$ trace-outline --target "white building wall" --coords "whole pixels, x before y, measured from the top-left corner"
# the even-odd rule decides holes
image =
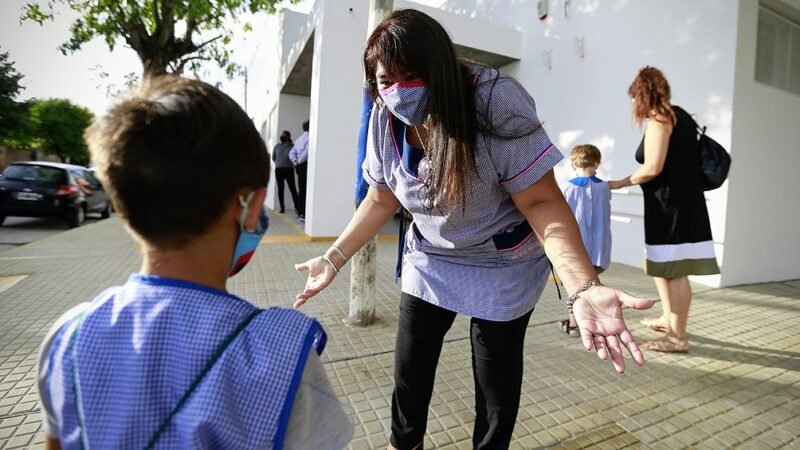
[[[656,0],[622,1],[572,1],[566,18],[563,0],[550,0],[550,15],[544,22],[537,19],[535,1],[522,2],[456,1],[443,3],[442,8],[497,21],[508,21],[523,32],[522,59],[503,69],[523,83],[537,102],[538,110],[548,132],[566,157],[574,144],[594,143],[605,155],[598,175],[605,179],[616,179],[630,174],[637,166],[633,156],[641,138],[641,131],[633,125],[627,89],[639,68],[651,64],[663,70],[672,85],[673,102],[698,115],[698,119],[709,126],[709,133],[726,147],[730,145],[733,96],[733,70],[736,53],[737,2],[725,0],[678,0],[667,2]],[[642,266],[644,244],[642,195],[639,187],[614,194],[612,202],[614,243],[612,257],[614,261],[636,266]],[[724,266],[726,186],[707,195],[718,259]],[[559,180],[563,182],[572,176],[567,161],[556,170]],[[703,277],[700,281],[714,285],[719,284],[719,277]],[[585,56],[578,54],[581,39]],[[549,58],[551,69],[544,63]]]
[[[754,81],[758,12],[757,1],[740,1],[739,8],[737,58],[736,62],[732,154],[733,162],[730,175],[729,203],[727,211],[727,237],[726,263],[722,278],[726,285],[800,278],[800,240],[797,236],[797,225],[800,221],[798,170],[800,166],[800,128],[797,121],[800,116],[800,96]],[[800,2],[794,1],[794,6],[800,10]]]
[[[315,6],[314,49],[310,106],[311,125],[309,149],[308,183],[305,230],[307,234],[315,238],[336,236],[342,232],[352,216],[354,209],[354,191],[355,167],[362,88],[363,83],[361,56],[367,32],[368,0],[319,0]]]
[[[710,135],[731,150],[734,160],[731,182],[707,195],[717,253],[724,275],[697,279],[712,286],[800,277],[796,262],[800,249],[787,230],[799,213],[794,208],[777,208],[770,194],[778,191],[795,192],[790,171],[798,166],[798,129],[789,122],[800,113],[799,97],[753,82],[757,7],[756,0],[675,0],[668,2],[657,0],[573,0],[565,18],[565,0],[550,0],[550,16],[542,22],[537,17],[535,0],[512,2],[500,0],[398,0],[395,7],[420,7],[444,23],[458,43],[487,48],[506,48],[521,60],[503,69],[520,80],[535,98],[546,129],[565,155],[577,143],[591,142],[600,147],[605,156],[599,175],[607,180],[629,175],[637,166],[633,156],[642,134],[632,121],[627,89],[639,68],[650,64],[663,70],[672,84],[673,102],[696,114],[699,122],[708,125]],[[350,219],[361,72],[360,56],[366,35],[367,0],[317,0],[309,16],[297,15],[278,33],[280,60],[276,84],[279,90],[307,36],[314,30],[314,78],[309,105],[312,124],[306,233],[314,237],[336,236]],[[641,191],[636,187],[613,195],[614,261],[641,267],[644,243]],[[490,26],[463,27],[467,21],[448,15],[478,19],[475,23],[513,28],[521,41],[517,47],[508,44],[509,33],[495,33]],[[567,162],[556,170],[561,182],[571,177]],[[265,117],[274,137],[282,119]],[[277,94],[268,99],[266,111],[279,111]],[[753,255],[768,255],[768,263],[753,264]],[[733,103],[739,107],[734,118]]]

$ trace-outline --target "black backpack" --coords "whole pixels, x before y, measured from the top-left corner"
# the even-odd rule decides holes
[[[725,148],[706,134],[707,126],[700,127],[695,120],[694,124],[697,128],[698,136],[699,167],[701,176],[701,182],[705,192],[719,188],[727,178],[731,163],[731,158]]]

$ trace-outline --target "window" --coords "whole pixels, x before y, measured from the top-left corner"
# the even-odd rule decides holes
[[[60,169],[56,168],[23,164],[12,164],[7,167],[2,175],[7,179],[11,179],[23,181],[47,183],[55,184],[64,183],[64,171]]]
[[[756,57],[756,63],[755,80],[800,95],[800,25],[787,16],[766,7],[762,4],[759,9]]]

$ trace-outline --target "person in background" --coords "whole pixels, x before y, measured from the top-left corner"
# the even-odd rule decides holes
[[[280,208],[279,213],[285,213],[284,190],[284,184],[288,184],[289,189],[293,203],[296,209],[299,208],[299,200],[294,175],[294,167],[292,162],[289,157],[289,153],[293,147],[293,143],[291,139],[291,135],[289,131],[284,130],[280,136],[280,142],[276,144],[273,150],[272,159],[275,163],[276,184],[278,191],[278,197]]]
[[[292,162],[298,177],[298,185],[299,189],[298,196],[299,204],[296,208],[301,221],[305,220],[306,191],[307,183],[308,152],[309,138],[309,121],[306,121],[302,124],[303,132],[297,139],[288,156]]]
[[[653,277],[661,299],[662,313],[661,317],[644,319],[642,324],[654,330],[666,333],[663,338],[643,342],[642,348],[653,351],[685,353],[689,348],[687,326],[692,294],[688,276],[719,274],[719,268],[716,260],[709,218],[699,169],[697,132],[694,121],[686,111],[671,103],[670,87],[661,70],[649,66],[640,70],[627,91],[632,103],[634,119],[640,126],[646,122],[644,135],[634,157],[641,166],[626,178],[609,182],[612,190],[640,184],[644,200],[645,254],[645,272]]]
[[[577,176],[569,181],[564,190],[564,195],[575,216],[589,259],[598,275],[607,269],[610,263],[611,248],[610,213],[610,203],[611,197],[608,183],[600,179],[595,175],[601,162],[601,152],[595,145],[585,144],[573,148],[570,155],[571,167]],[[561,329],[570,336],[579,337],[578,327],[573,314],[569,314],[568,319],[560,321]]]

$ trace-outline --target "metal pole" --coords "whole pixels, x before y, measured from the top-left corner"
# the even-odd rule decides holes
[[[377,265],[376,245],[377,237],[372,239],[351,258],[351,275],[349,313],[344,323],[355,326],[367,326],[375,322],[375,285]],[[370,0],[369,8],[368,31],[367,38],[375,28],[393,9],[393,0]]]

